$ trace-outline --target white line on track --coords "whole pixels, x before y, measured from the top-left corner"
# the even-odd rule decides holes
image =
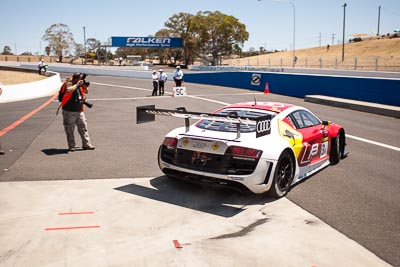
[[[351,135],[346,133],[346,137],[352,139],[363,142],[382,147],[400,152],[400,148],[371,140]],[[110,84],[99,83],[93,82],[93,84],[106,86],[117,87],[136,90],[145,91],[152,91],[152,89],[148,89],[129,86],[114,85]],[[210,99],[202,97],[191,95],[187,95],[187,97],[206,101],[224,105],[229,105],[229,103],[224,102]],[[135,98],[120,98],[98,99],[92,99],[90,100],[102,101],[123,100],[128,100],[141,99],[150,98],[148,97],[137,97]],[[243,95],[248,94],[262,94],[264,93],[260,93],[256,92],[258,93],[242,93]],[[171,96],[160,96],[157,98],[166,98]]]
[[[351,135],[350,135],[346,133],[346,138],[348,138],[356,140],[367,143],[375,145],[386,148],[394,150],[400,152],[400,148],[398,147],[393,146],[378,142],[363,138]]]

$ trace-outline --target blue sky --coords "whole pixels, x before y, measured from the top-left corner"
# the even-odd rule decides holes
[[[245,51],[251,47],[258,48],[265,45],[268,50],[276,49],[280,50],[291,49],[293,37],[293,9],[291,4],[269,0],[171,0],[167,1],[155,0],[150,1],[118,0],[108,1],[80,0],[58,1],[5,0],[1,2],[0,29],[0,53],[7,44],[15,52],[19,54],[28,51],[36,54],[41,48],[43,52],[46,45],[41,38],[48,27],[55,23],[63,23],[68,25],[77,43],[83,43],[83,27],[85,26],[87,38],[95,38],[105,43],[111,36],[146,36],[151,35],[164,27],[164,23],[174,14],[182,12],[194,14],[200,11],[219,11],[236,17],[241,23],[245,24],[250,36],[244,47]],[[378,19],[378,6],[381,5],[380,33],[384,34],[400,28],[400,0],[291,0],[295,6],[296,26],[296,34],[295,45],[296,49],[319,46],[320,39],[322,47],[332,43],[333,33],[335,45],[342,38],[343,16],[343,4],[347,2],[346,13],[346,41],[355,33],[365,33],[370,34],[377,31]]]

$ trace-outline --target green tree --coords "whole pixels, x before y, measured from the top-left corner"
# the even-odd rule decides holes
[[[104,63],[108,60],[112,59],[113,58],[113,54],[109,51],[105,50],[107,49],[101,48],[100,47],[96,50],[96,54],[94,58],[100,62]]]
[[[59,62],[62,62],[63,55],[67,55],[70,54],[70,50],[75,46],[75,42],[72,34],[69,28],[66,24],[58,23],[59,24],[54,24],[49,27],[46,31],[42,38],[43,40],[48,42],[51,49],[59,58]]]
[[[51,51],[51,50],[50,46],[46,46],[45,48],[45,52],[47,56],[49,56]]]
[[[165,49],[155,48],[153,49],[149,49],[150,54],[150,58],[155,56],[153,55],[157,55],[160,64],[164,64],[169,63],[176,64],[177,60],[178,62],[184,59],[183,54],[183,49],[179,48],[171,48]],[[155,36],[158,37],[165,37],[174,36],[174,35],[170,29],[168,29],[164,28],[156,33]]]
[[[84,55],[84,48],[83,44],[75,44],[75,56],[80,56]]]
[[[12,51],[11,48],[8,46],[4,46],[3,50],[2,55],[12,55],[14,54],[10,52]]]
[[[246,27],[244,24],[240,23],[238,19],[232,16],[224,14],[218,11],[212,12],[207,11],[203,12],[198,12],[197,15],[192,18],[191,22],[193,31],[198,34],[200,43],[199,48],[200,48],[199,52],[204,55],[211,55],[213,65],[217,64],[219,59],[223,56],[238,52],[243,43],[248,40],[250,34],[246,31]]]
[[[94,38],[88,38],[86,41],[88,51],[93,51],[98,48],[101,44],[102,43],[98,40]]]
[[[170,34],[168,35],[171,37],[178,37],[182,38],[183,42],[183,55],[185,66],[193,62],[193,59],[197,49],[199,48],[198,36],[197,32],[193,30],[193,22],[192,24],[193,15],[188,13],[179,13],[171,16],[165,24],[166,29],[163,30]],[[180,58],[179,53],[176,49],[172,52],[177,56],[174,57],[175,61]]]
[[[195,56],[199,57],[207,61],[211,61],[213,65],[217,64],[219,59],[223,56],[239,52],[244,42],[248,40],[249,35],[244,24],[240,23],[238,19],[232,16],[224,14],[218,11],[212,12],[207,11],[203,12],[199,12],[195,15],[185,13],[181,13],[171,16],[165,24],[166,29],[171,36],[183,38],[183,55],[185,64],[192,63]]]

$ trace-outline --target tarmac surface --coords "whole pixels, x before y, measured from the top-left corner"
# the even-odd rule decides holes
[[[349,138],[350,156],[337,166],[329,167],[293,189],[286,198],[275,200],[256,195],[240,195],[232,192],[194,186],[168,179],[157,169],[156,156],[159,143],[166,132],[183,123],[174,119],[157,120],[157,123],[138,126],[134,123],[134,106],[153,103],[159,107],[172,108],[183,104],[195,111],[204,110],[211,111],[226,103],[245,101],[256,96],[259,101],[283,101],[301,104],[303,100],[270,94],[266,95],[245,90],[188,84],[191,96],[182,98],[166,96],[150,97],[151,87],[149,80],[93,76],[89,101],[95,104],[95,108],[86,110],[90,132],[97,150],[68,153],[65,147],[65,139],[60,116],[54,116],[58,103],[53,102],[0,138],[7,154],[0,156],[0,206],[2,210],[0,217],[0,266],[256,266],[391,266],[399,266],[399,215],[392,210],[399,210],[397,193],[399,180],[391,174],[400,171],[397,166],[400,144],[396,138],[399,128],[398,119],[310,103],[302,103],[324,118],[330,117],[345,127],[350,136],[360,136],[368,140],[376,140],[389,145],[390,149]],[[43,98],[0,105],[0,110],[3,114],[0,129],[4,128],[48,100]],[[375,166],[365,166],[362,162],[373,162]]]
[[[1,222],[0,260],[1,266],[310,266],[389,266],[372,253],[285,198],[271,202],[262,197],[233,195],[229,193],[191,187],[160,178],[154,178],[21,182],[6,182],[0,184]]]

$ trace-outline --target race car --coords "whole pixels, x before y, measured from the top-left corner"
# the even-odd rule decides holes
[[[168,133],[160,146],[158,156],[158,163],[161,170],[167,177],[177,178],[195,182],[233,188],[241,191],[246,190],[258,194],[267,192],[270,196],[278,198],[286,195],[293,185],[330,165],[335,165],[347,155],[345,131],[342,126],[326,121],[322,121],[306,108],[290,104],[271,102],[255,102],[248,102],[232,104],[221,108],[212,113],[190,112],[183,108],[178,108],[174,110],[162,109],[157,109],[153,106],[145,106],[137,107],[137,123],[153,121],[156,115],[172,116],[185,119],[185,127],[176,128]],[[195,123],[190,126],[189,119],[197,119]]]

